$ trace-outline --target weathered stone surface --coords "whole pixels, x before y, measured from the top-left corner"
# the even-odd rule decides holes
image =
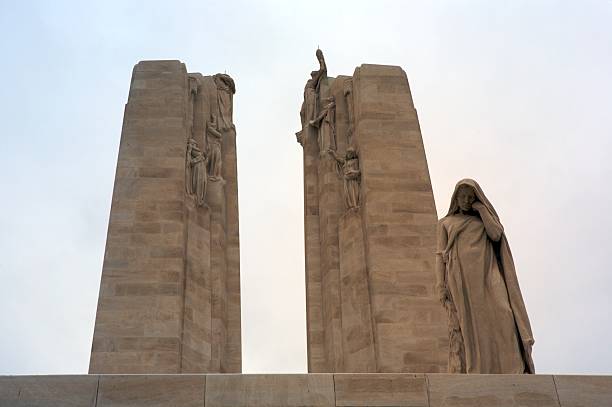
[[[561,407],[584,407],[599,406],[604,407],[612,406],[612,376],[589,376],[585,375],[581,376],[555,375],[554,379]]]
[[[427,383],[424,375],[398,374],[334,374],[334,381],[336,400],[336,406],[399,406],[428,407],[427,388]]]
[[[303,148],[304,199],[305,260],[306,276],[307,334],[308,372],[322,372],[329,371],[327,357],[325,350],[325,331],[323,319],[323,295],[320,230],[319,200],[318,159],[319,153],[314,127],[307,126],[300,132]],[[315,108],[313,99],[311,109]]]
[[[0,407],[92,407],[187,406],[214,407],[233,406],[393,406],[452,407],[607,407],[612,405],[612,376],[492,375],[440,374],[402,374],[345,374],[243,375],[237,374],[213,375],[115,375],[49,376],[0,376]]]
[[[182,116],[186,97],[185,78],[187,74],[184,65],[178,61],[148,62],[139,63],[134,69],[131,90],[147,90],[147,94],[130,94],[126,107],[111,209],[90,366],[91,373],[180,373],[180,328],[182,323],[181,294],[183,283],[182,271],[184,238],[183,212],[185,171],[184,142],[186,130]]]
[[[207,375],[206,406],[227,407],[257,406],[266,407],[320,406],[335,406],[333,378],[331,374],[296,374],[292,375]]]
[[[342,316],[343,350],[344,361],[343,371],[361,373],[376,372],[376,360],[373,334],[372,330],[373,322],[371,316],[370,293],[369,292],[362,223],[360,213],[356,211],[349,211],[341,218],[339,224],[339,237],[341,284]]]
[[[355,70],[353,77],[319,77],[315,90],[306,86],[303,114],[314,107],[314,117],[320,116],[332,97],[336,107],[333,125],[303,120],[298,139],[304,150],[304,170],[306,265],[306,292],[309,372],[446,372],[448,337],[445,315],[436,295],[434,267],[437,217],[422,138],[406,75],[399,66],[363,65]],[[360,183],[346,184],[333,157],[343,157],[354,148],[359,159],[355,173],[361,172]],[[351,221],[362,228],[360,241],[343,232],[342,219],[348,207],[358,218]],[[356,285],[352,272],[362,276]],[[321,151],[323,145],[336,152]],[[351,233],[357,233],[354,225]]]
[[[354,72],[353,83],[355,118],[355,138],[358,146],[362,171],[363,211],[366,248],[374,324],[375,341],[377,348],[377,368],[379,372],[442,372],[446,370],[447,355],[438,346],[448,338],[442,310],[434,293],[435,278],[434,267],[436,212],[422,138],[406,75],[398,66],[363,65]],[[396,183],[391,191],[386,182],[410,179],[416,184]],[[409,228],[423,225],[430,226],[416,233]],[[431,319],[422,319],[423,314],[431,315]]]
[[[241,372],[239,247],[235,129],[231,123],[233,92],[219,89],[213,77],[187,73],[185,65],[177,61],[142,61],[134,68],[128,101],[125,110],[100,289],[90,364],[90,373],[174,373]],[[219,173],[212,183],[207,176],[206,123],[216,122],[223,114],[223,127],[214,130],[222,145],[216,149]],[[188,144],[192,146],[191,161],[187,161]],[[199,154],[193,154],[194,146],[199,149]]]
[[[10,376],[0,377],[0,407],[95,407],[98,382],[98,376]]]
[[[153,407],[157,406],[190,407],[204,407],[206,375],[200,375],[119,375],[117,376],[100,376],[100,380],[96,407]]]
[[[553,377],[544,375],[475,375],[453,374],[427,374],[429,393],[429,407],[462,407],[475,406],[498,407],[558,407],[559,403],[556,392]]]

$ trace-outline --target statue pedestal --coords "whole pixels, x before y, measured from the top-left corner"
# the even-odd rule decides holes
[[[467,375],[394,373],[386,374],[365,374],[283,374],[132,375],[20,376],[0,376],[0,406],[18,406],[139,407],[172,406],[176,407],[247,406],[285,407],[292,406],[413,406],[431,407],[454,406],[477,406],[600,407],[612,405],[612,376],[520,375]]]

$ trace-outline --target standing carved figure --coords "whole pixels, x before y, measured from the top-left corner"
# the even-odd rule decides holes
[[[321,80],[325,78],[327,74],[327,70],[323,52],[319,49],[316,50],[316,56],[319,63],[319,70],[311,72],[311,79],[308,80],[305,86],[304,93],[304,101],[300,112],[302,127],[303,128],[310,123],[310,121],[314,120],[317,115],[317,96],[319,92],[320,84]]]
[[[203,206],[205,197],[207,184],[207,157],[203,151],[198,147],[197,143],[193,138],[189,138],[187,147],[186,162],[186,185],[188,194],[195,196],[196,202],[198,206]]]
[[[360,207],[360,186],[361,174],[359,166],[359,160],[355,148],[349,145],[344,159],[338,156],[334,150],[330,149],[327,150],[330,155],[334,158],[339,165],[344,182],[344,195],[345,205],[348,210],[354,210]]]
[[[354,131],[354,122],[353,99],[353,88],[352,79],[345,79],[344,84],[343,93],[347,104],[348,120],[349,123],[347,131],[347,141],[349,145],[352,144],[352,138]]]
[[[211,121],[206,122],[206,131],[208,150],[209,176],[214,181],[221,179],[222,154],[221,150],[222,140],[222,134],[217,128],[217,118],[213,114]]]
[[[219,116],[217,129],[222,132],[226,131],[234,127],[233,122],[233,96],[236,90],[234,81],[228,74],[217,74],[213,76],[215,84],[217,87],[217,93],[218,115]]]
[[[188,123],[189,127],[189,131],[190,137],[193,137],[194,119],[194,115],[196,99],[198,92],[198,83],[196,77],[188,76],[189,91],[189,95],[188,116],[189,121]]]
[[[336,142],[335,117],[336,105],[334,96],[331,96],[326,99],[327,103],[324,107],[319,115],[315,119],[310,121],[310,125],[318,129],[318,137],[319,149],[321,156],[329,149],[336,150]]]
[[[514,374],[535,373],[531,352],[534,341],[524,302],[520,290],[511,251],[498,215],[475,180],[463,179],[457,184],[451,200],[449,212],[438,224],[438,248],[436,266],[439,297],[449,316],[449,335],[450,341],[449,372],[454,373]]]

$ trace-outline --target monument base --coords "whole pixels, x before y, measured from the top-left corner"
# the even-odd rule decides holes
[[[597,407],[612,406],[612,376],[526,375],[377,374],[238,374],[178,375],[103,375],[47,376],[0,376],[0,406],[75,407],[141,407],[170,406],[174,407],[247,406],[416,406],[431,407],[454,406],[474,406],[499,407],[514,406]]]

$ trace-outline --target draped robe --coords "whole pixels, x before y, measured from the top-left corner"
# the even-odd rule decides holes
[[[344,180],[344,188],[345,204],[348,209],[356,208],[360,206],[359,197],[359,182],[361,173],[359,167],[359,160],[356,158],[346,158],[342,168]]]
[[[438,260],[444,264],[444,282],[450,294],[451,302],[444,304],[449,315],[450,343],[449,371],[468,373],[535,373],[530,353],[525,350],[523,344],[533,345],[533,336],[519,287],[509,246],[503,231],[497,243],[488,236],[483,221],[479,216],[459,213],[456,203],[456,194],[460,185],[469,185],[475,190],[477,200],[481,202],[499,228],[503,230],[496,212],[476,182],[472,180],[462,180],[456,187],[448,215],[439,221],[438,242]]]

